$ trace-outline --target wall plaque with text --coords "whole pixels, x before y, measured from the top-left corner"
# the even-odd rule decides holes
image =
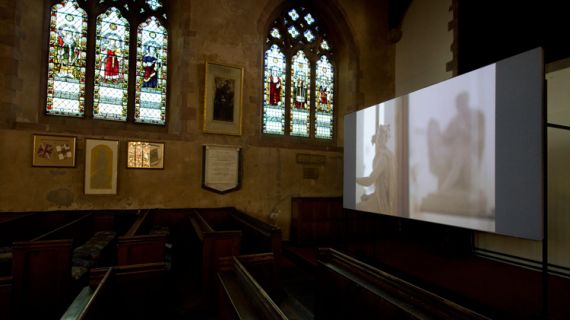
[[[241,148],[236,146],[208,145],[203,145],[203,158],[202,187],[218,193],[224,193],[239,189],[241,181],[240,167],[240,152]]]

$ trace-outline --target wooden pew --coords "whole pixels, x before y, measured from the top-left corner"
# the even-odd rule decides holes
[[[203,289],[211,289],[215,273],[215,268],[217,264],[217,260],[222,257],[233,256],[239,255],[240,251],[241,237],[242,232],[238,230],[224,230],[223,224],[213,224],[217,226],[218,230],[214,229],[204,218],[198,211],[194,211],[189,217],[197,237],[200,242],[201,258],[201,275]]]
[[[244,264],[256,267],[267,266],[267,263],[274,264],[272,254],[259,254],[237,257],[235,256],[219,260],[217,276],[219,285],[219,319],[287,319],[286,315],[282,312],[263,287],[246,268]],[[272,277],[263,279],[267,285],[272,286]],[[265,269],[262,267],[256,269],[259,271]]]
[[[279,261],[282,254],[282,234],[280,228],[273,226],[258,219],[242,212],[233,207],[224,207],[220,208],[205,208],[195,209],[194,212],[202,217],[205,222],[215,230],[222,231],[238,230],[242,231],[242,236],[240,250],[242,254],[247,254],[272,252],[276,260]]]
[[[330,248],[319,249],[319,265],[317,275],[317,291],[315,313],[315,319],[375,319],[380,317],[389,319],[487,319],[486,317],[398,278]]]
[[[113,319],[160,319],[164,308],[163,302],[160,297],[164,294],[163,285],[167,270],[165,263],[150,263],[125,266],[118,266],[106,268],[93,269],[90,278],[90,284],[81,291],[60,319],[64,320]]]
[[[13,248],[13,268],[12,272],[14,285],[13,289],[14,313],[17,318],[30,318],[45,317],[49,318],[61,313],[74,292],[82,286],[72,279],[80,280],[87,270],[98,262],[107,261],[101,264],[114,264],[114,259],[116,255],[110,246],[115,236],[114,232],[106,232],[103,243],[98,243],[99,239],[95,239],[96,248],[86,248],[84,243],[92,237],[99,235],[99,228],[112,228],[113,213],[100,213],[96,214],[75,215],[76,219],[50,231],[29,241],[15,242]],[[82,265],[75,266],[78,260]]]
[[[158,262],[164,262],[166,254],[166,245],[169,234],[166,232],[153,233],[152,227],[153,227],[152,217],[153,213],[149,210],[145,210],[144,212],[138,215],[136,220],[126,234],[118,238],[117,249],[117,259],[118,265],[125,265]]]
[[[12,294],[12,276],[7,276],[5,277],[0,277],[0,319],[11,319]]]

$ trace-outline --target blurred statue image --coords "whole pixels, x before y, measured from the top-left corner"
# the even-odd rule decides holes
[[[485,143],[485,121],[483,112],[474,108],[469,105],[469,96],[465,93],[460,93],[456,98],[455,110],[457,111],[443,132],[438,122],[433,119],[429,121],[427,129],[427,137],[429,164],[429,170],[438,179],[437,191],[429,194],[422,200],[421,211],[449,213],[459,213],[471,215],[480,215],[485,214],[486,200],[480,186],[479,178]]]
[[[390,138],[390,125],[378,125],[376,132],[372,137],[371,142],[375,147],[375,152],[372,165],[372,171],[368,176],[356,178],[356,183],[363,186],[374,186],[374,192],[362,195],[361,200],[357,205],[357,209],[367,211],[394,214],[396,209],[397,193],[397,186],[396,157],[393,151],[389,149],[387,143]]]

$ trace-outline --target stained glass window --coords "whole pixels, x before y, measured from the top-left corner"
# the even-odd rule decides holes
[[[93,114],[94,118],[101,119],[123,121],[127,120],[128,74],[129,50],[129,23],[116,8],[111,8],[97,18],[96,54],[96,60]]]
[[[292,59],[291,76],[292,89],[291,100],[291,114],[290,129],[291,135],[298,136],[309,136],[310,100],[310,85],[311,81],[310,76],[310,69],[309,62],[303,51],[299,51]]]
[[[271,134],[284,134],[285,124],[285,103],[286,81],[286,63],[285,56],[280,48],[274,44],[270,49],[265,52],[264,88],[263,132]]]
[[[146,0],[147,5],[153,10],[157,10],[158,8],[162,7],[162,5],[159,0]]]
[[[323,140],[332,140],[334,136],[335,114],[334,108],[335,82],[334,53],[323,26],[319,25],[319,18],[304,7],[287,8],[273,23],[269,28],[265,48],[264,81],[263,133]],[[281,89],[276,91],[278,83]]]
[[[94,119],[135,122],[162,125],[166,124],[166,94],[168,41],[166,25],[168,21],[166,13],[168,1],[156,0],[61,0],[50,7],[49,34],[49,54],[48,59],[45,113],[49,115],[84,117],[92,115]],[[95,30],[87,32],[88,25],[93,25]],[[92,61],[88,70],[86,61]],[[102,13],[100,8],[107,8]]]
[[[152,17],[138,27],[137,78],[136,87],[135,122],[158,124],[165,124],[166,114],[166,92],[167,70],[167,56],[168,38],[166,30],[155,17]]]
[[[323,55],[316,63],[315,102],[316,111],[315,115],[316,119],[315,124],[315,137],[327,139],[332,139],[333,135],[333,118],[334,102],[332,99],[334,96],[334,78],[333,67],[326,56]]]
[[[64,1],[51,7],[49,52],[46,113],[52,115],[60,115],[81,117],[84,115],[86,62],[87,28],[87,13],[79,7],[75,1]]]

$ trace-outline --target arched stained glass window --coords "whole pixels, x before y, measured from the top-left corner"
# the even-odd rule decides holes
[[[310,121],[310,100],[307,98],[311,96],[310,84],[311,82],[309,61],[303,51],[299,51],[292,59],[291,76],[292,90],[291,99],[290,134],[296,136],[303,136],[308,137],[310,132]]]
[[[335,85],[335,71],[333,57],[333,50],[325,32],[317,17],[306,8],[301,6],[296,6],[285,10],[280,17],[275,20],[269,29],[265,46],[264,77],[263,134],[301,137],[322,140],[332,140],[334,136],[335,115],[334,111]]]
[[[332,64],[328,60],[327,56],[323,55],[316,63],[315,101],[314,103],[316,108],[315,137],[329,139],[333,134],[333,124],[334,106],[332,98],[335,92],[334,87],[334,72]]]
[[[155,17],[151,17],[145,22],[140,25],[138,29],[137,78],[135,112],[135,121],[143,123],[164,124],[166,113],[166,91],[167,69],[167,55],[168,39],[166,29],[160,25],[159,21]]]
[[[168,39],[166,7],[169,1],[157,0],[45,0],[49,2],[50,17],[49,50],[45,113],[49,115],[87,117],[104,120],[125,121],[162,125],[166,124],[167,107],[166,103]]]
[[[265,54],[264,91],[264,109],[263,120],[265,133],[280,134],[284,134],[285,130],[284,124],[285,118],[285,112],[286,66],[285,56],[277,45],[273,45]],[[275,28],[275,36],[279,36],[278,32]]]
[[[125,121],[127,117],[128,77],[129,47],[129,23],[116,8],[111,8],[97,18],[96,55],[95,88],[93,112],[94,118],[101,119]]]
[[[74,1],[63,1],[51,7],[49,46],[46,113],[53,115],[75,116],[80,117],[84,116],[86,63],[87,27],[87,13]]]

